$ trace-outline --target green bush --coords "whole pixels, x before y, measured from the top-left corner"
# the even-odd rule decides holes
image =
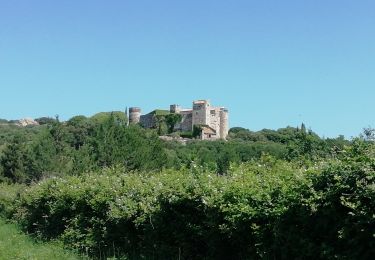
[[[253,163],[232,167],[226,176],[218,176],[195,166],[190,169],[183,169],[179,171],[167,170],[155,174],[129,173],[125,174],[119,170],[107,170],[100,174],[91,174],[79,177],[56,178],[44,181],[30,188],[21,198],[18,215],[19,220],[28,231],[46,238],[62,237],[65,242],[84,251],[89,251],[94,255],[102,251],[116,251],[133,257],[142,255],[146,257],[154,256],[175,258],[179,256],[196,258],[209,256],[215,258],[230,254],[234,256],[259,256],[261,250],[250,246],[265,238],[271,224],[288,209],[290,202],[299,199],[299,191],[307,181],[301,172],[295,169],[289,164],[265,158],[260,165]]]
[[[15,211],[15,206],[16,206],[15,202],[21,192],[25,189],[25,185],[17,184],[8,184],[4,182],[0,184],[0,216],[4,217],[9,218],[12,216]]]
[[[60,237],[69,245],[92,255],[122,255],[130,258],[161,259],[328,259],[370,259],[375,253],[374,235],[375,163],[373,148],[367,145],[358,144],[347,150],[338,159],[314,164],[308,169],[267,156],[253,162],[230,166],[226,174],[219,175],[193,163],[189,169],[167,170],[152,174],[127,172],[120,168],[105,169],[101,172],[46,180],[29,188],[20,198],[16,216],[25,229],[44,238]]]

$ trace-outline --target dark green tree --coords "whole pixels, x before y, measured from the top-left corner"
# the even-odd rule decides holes
[[[166,122],[166,116],[164,115],[154,115],[154,119],[156,123],[156,126],[157,132],[159,136],[164,135],[168,133],[168,126]]]
[[[69,142],[71,146],[72,146],[77,150],[86,143],[87,143],[91,135],[92,137],[93,127],[93,122],[84,116],[76,116],[67,121],[66,126],[67,126],[67,130],[70,134],[70,138]]]
[[[227,174],[230,167],[231,162],[237,162],[238,160],[238,156],[235,152],[232,146],[224,146],[221,151],[219,149],[219,153],[217,157],[217,172],[220,176],[221,175]]]
[[[41,118],[36,118],[35,121],[39,123],[41,125],[54,124],[52,123],[56,122],[56,119],[49,117],[39,117]]]
[[[181,114],[172,113],[165,116],[165,121],[167,125],[168,129],[168,133],[172,133],[174,130],[175,125],[181,122],[182,118]]]
[[[0,159],[0,163],[2,170],[2,175],[7,179],[13,182],[24,183],[28,181],[29,177],[26,172],[26,167],[25,163],[27,160],[27,154],[25,142],[25,138],[20,135],[15,135],[12,140],[6,147]]]

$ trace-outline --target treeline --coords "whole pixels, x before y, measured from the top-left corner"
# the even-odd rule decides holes
[[[41,126],[13,129],[15,133],[10,139],[6,134],[0,161],[1,172],[4,180],[21,183],[29,183],[46,177],[72,175],[77,175],[87,171],[97,170],[101,168],[116,165],[124,165],[127,169],[152,170],[160,170],[165,163],[167,157],[163,151],[162,144],[158,137],[155,133],[147,131],[137,126],[126,126],[126,121],[122,113],[101,113],[92,118],[87,118],[83,116],[76,116],[63,123],[57,119]],[[30,133],[30,129],[39,129]]]
[[[82,116],[76,116],[65,122],[61,122],[57,119],[45,118],[37,119],[41,126],[20,127],[8,125],[0,126],[0,180],[21,183],[32,183],[46,177],[72,175],[79,175],[85,172],[98,170],[104,167],[117,166],[122,166],[129,170],[140,170],[157,171],[164,168],[171,168],[178,169],[195,164],[203,166],[220,174],[226,173],[231,163],[245,162],[260,158],[264,154],[268,154],[276,158],[291,161],[298,161],[302,164],[309,164],[324,158],[332,158],[347,145],[351,144],[341,136],[335,139],[322,139],[303,125],[299,128],[289,127],[277,130],[263,130],[256,133],[243,128],[231,128],[228,141],[192,141],[185,145],[178,142],[165,142],[158,138],[158,129],[144,129],[136,125],[127,126],[127,120],[125,114],[119,111],[111,113],[100,113],[90,118]]]
[[[66,122],[45,118],[41,126],[23,127],[0,125],[0,215],[16,221],[27,232],[43,239],[58,239],[64,241],[65,245],[93,258],[105,259],[109,257],[120,259],[372,259],[375,254],[375,188],[375,130],[365,128],[364,135],[349,141],[341,136],[333,139],[321,138],[304,126],[254,132],[243,128],[231,128],[228,141],[192,141],[185,144],[175,141],[164,141],[159,138],[157,129],[144,129],[137,125],[128,126],[124,112],[98,113],[93,117],[76,116]]]

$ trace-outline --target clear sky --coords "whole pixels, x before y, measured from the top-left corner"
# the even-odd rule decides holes
[[[277,129],[288,125],[296,126],[303,122],[321,136],[334,137],[343,134],[348,138],[359,134],[363,127],[375,126],[375,1],[371,0],[225,0],[109,0],[105,1],[85,0],[64,0],[60,1],[40,0],[0,0],[0,118],[10,119],[59,115],[63,120],[77,114],[90,115],[100,111],[124,110],[126,106],[140,106],[145,113],[155,108],[168,108],[173,102],[189,108],[193,99],[211,99],[212,105],[227,106],[230,112],[230,126],[240,126],[255,130],[266,128]]]

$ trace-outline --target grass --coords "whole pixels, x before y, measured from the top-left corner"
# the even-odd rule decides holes
[[[180,136],[184,138],[193,138],[193,132],[191,131],[186,131],[184,132],[180,132]]]
[[[168,110],[157,109],[151,112],[151,114],[153,114],[157,116],[162,116],[170,114],[170,111]]]
[[[84,259],[82,258],[64,249],[63,249],[62,245],[56,242],[40,242],[36,241],[30,237],[20,231],[17,225],[13,224],[7,223],[4,219],[0,218],[0,259],[28,259],[36,260],[65,259],[69,260]]]

